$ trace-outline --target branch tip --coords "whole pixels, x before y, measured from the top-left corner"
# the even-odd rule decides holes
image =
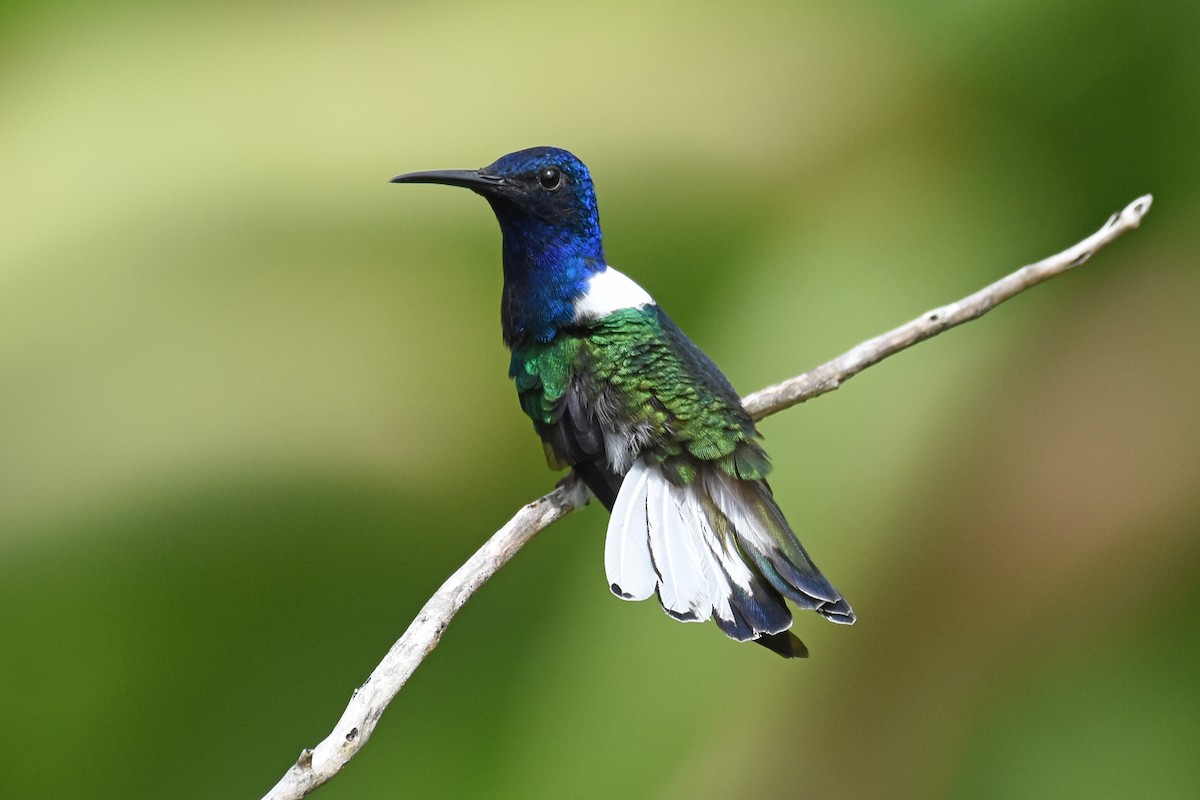
[[[1130,216],[1129,224],[1135,227],[1138,226],[1152,205],[1153,197],[1151,194],[1146,194],[1133,201],[1121,214]]]

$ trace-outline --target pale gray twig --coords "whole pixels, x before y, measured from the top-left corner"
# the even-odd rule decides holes
[[[427,655],[436,647],[448,624],[465,602],[536,534],[589,500],[589,493],[572,477],[567,478],[548,494],[524,507],[438,589],[363,685],[357,689],[331,734],[314,748],[303,750],[299,759],[265,796],[264,800],[299,800],[333,777],[366,743],[384,710]],[[835,389],[852,376],[887,357],[950,328],[979,317],[998,304],[1039,283],[1079,265],[1127,231],[1138,226],[1151,205],[1151,195],[1144,195],[1110,218],[1100,230],[1063,252],[1022,268],[959,301],[929,311],[907,323],[863,343],[815,369],[747,396],[743,401],[753,418],[759,419]]]

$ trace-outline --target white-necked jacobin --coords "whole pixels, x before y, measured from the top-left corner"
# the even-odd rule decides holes
[[[786,657],[807,657],[807,647],[789,631],[793,621],[784,598],[840,624],[854,623],[853,610],[812,562],[778,507],[765,479],[770,467],[753,422],[727,378],[636,283],[606,263],[593,184],[586,166],[570,152],[543,146],[512,153],[481,169],[411,172],[391,179],[399,183],[436,183],[469,188],[489,201],[501,227],[504,283],[501,312],[503,337],[511,352],[510,370],[523,410],[532,420],[552,469],[570,467],[610,511],[604,562],[611,591],[626,600],[643,600],[655,593],[671,618],[695,622],[711,619],[735,641],[755,641]]]

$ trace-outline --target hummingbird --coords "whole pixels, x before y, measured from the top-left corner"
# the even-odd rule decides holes
[[[730,382],[708,356],[687,337],[643,288],[606,262],[593,181],[586,166],[570,152],[551,146],[513,152],[480,169],[410,172],[391,179],[394,183],[431,183],[468,188],[488,201],[501,228],[503,277],[501,320],[503,339],[511,353],[509,374],[553,469],[570,468],[610,512],[604,557],[608,585],[618,598],[639,602],[655,594],[669,617],[686,622],[714,621],[722,632],[736,641],[754,641],[787,658],[808,656],[807,647],[790,631],[793,621],[785,599],[837,623],[852,624],[856,619],[851,607],[812,562],[778,506],[766,478],[771,466],[754,423]]]

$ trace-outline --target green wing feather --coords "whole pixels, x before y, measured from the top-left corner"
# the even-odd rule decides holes
[[[524,346],[514,350],[509,374],[515,381],[522,407],[545,441],[548,430],[560,420],[564,400],[573,386],[582,394],[585,405],[595,410],[595,422],[634,428],[644,433],[643,455],[662,466],[673,483],[688,484],[695,480],[701,463],[710,462],[733,478],[763,479],[771,466],[757,439],[757,432],[738,395],[717,367],[656,307],[624,309],[581,327],[566,329],[550,342]],[[568,453],[553,453],[552,467],[572,463]]]

